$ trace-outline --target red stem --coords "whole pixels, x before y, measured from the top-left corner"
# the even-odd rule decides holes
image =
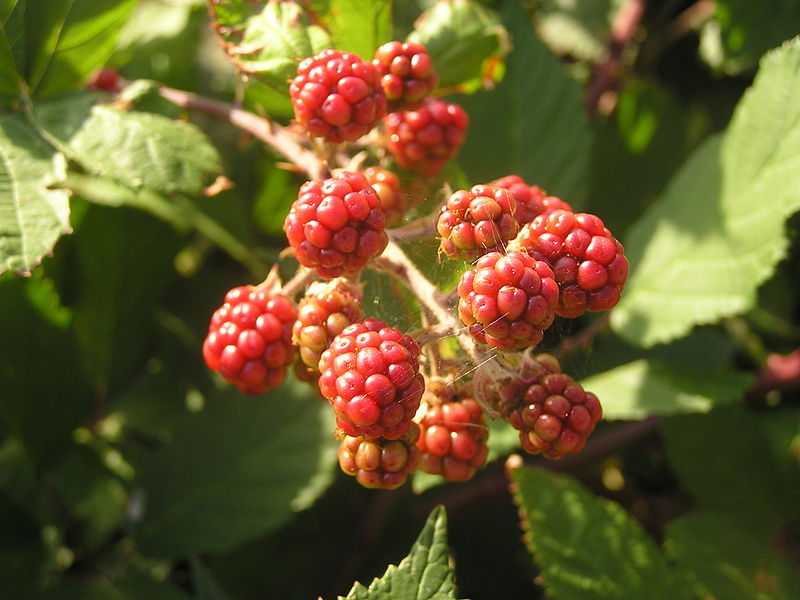
[[[590,114],[596,114],[602,97],[609,91],[615,88],[621,76],[621,57],[624,50],[634,36],[645,10],[646,0],[627,0],[620,8],[612,25],[606,59],[596,67],[594,77],[587,91],[585,105]]]
[[[298,142],[298,138],[286,128],[234,105],[214,100],[185,91],[162,86],[159,90],[160,95],[177,106],[206,114],[227,122],[248,133],[272,147],[300,169],[309,175],[310,179],[321,179],[329,175],[327,167],[314,153],[306,149]]]

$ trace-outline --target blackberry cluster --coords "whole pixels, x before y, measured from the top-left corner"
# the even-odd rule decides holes
[[[414,199],[437,198],[435,177],[461,149],[470,120],[460,106],[431,96],[439,81],[431,58],[422,44],[394,41],[379,47],[370,63],[353,54],[330,49],[301,61],[290,89],[296,124],[282,133],[297,136],[297,146],[321,153],[319,165],[332,175],[304,182],[283,223],[291,252],[303,268],[282,288],[274,270],[261,285],[234,287],[212,316],[202,352],[207,365],[246,394],[260,394],[281,384],[292,361],[298,378],[315,386],[334,411],[340,468],[367,488],[398,488],[416,468],[450,481],[470,480],[488,459],[485,413],[507,420],[518,432],[523,449],[555,460],[581,449],[603,414],[598,398],[562,372],[558,361],[548,354],[531,355],[556,317],[578,317],[586,311],[607,310],[617,303],[629,269],[622,247],[596,215],[574,212],[569,204],[514,174],[450,193],[431,227],[433,214],[406,223]],[[369,266],[385,270],[405,283],[427,309],[426,329],[411,336],[366,315],[362,302],[362,270]],[[386,222],[403,225],[390,234],[397,243],[426,231],[439,241],[438,255],[472,263],[463,270],[456,289],[458,317],[477,346],[464,337],[448,313],[450,296],[441,295],[395,243],[390,248]],[[440,344],[443,335],[456,335],[477,366],[464,377],[463,357]],[[361,141],[377,141],[378,151],[363,144],[353,148],[309,143],[308,136],[335,143],[356,141],[382,121],[383,127]],[[384,167],[392,161],[407,171],[400,176]],[[300,297],[297,308],[289,297]]]

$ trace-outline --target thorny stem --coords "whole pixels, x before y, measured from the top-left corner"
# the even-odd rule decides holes
[[[422,274],[395,241],[391,240],[383,254],[374,260],[375,267],[384,270],[401,280],[438,321],[440,332],[446,332],[455,337],[474,363],[476,371],[479,367],[483,372],[498,380],[508,373],[496,353],[483,351],[479,349],[470,335],[461,325],[453,313],[451,305],[437,287]],[[496,413],[489,406],[483,406],[491,414]]]
[[[302,266],[300,266],[294,276],[281,287],[281,294],[288,297],[292,297],[305,288],[308,284],[317,279],[317,274],[315,270]]]
[[[627,0],[621,6],[612,26],[606,59],[596,67],[594,77],[587,91],[585,105],[590,114],[594,114],[599,111],[606,114],[610,113],[613,107],[603,107],[601,104],[604,96],[615,87],[620,78],[621,66],[621,58],[624,50],[634,36],[645,10],[646,0]]]
[[[390,240],[384,253],[375,259],[374,263],[376,267],[393,275],[407,285],[419,300],[432,313],[444,330],[450,331],[450,335],[457,337],[458,341],[471,357],[476,358],[477,350],[474,341],[462,328],[452,313],[449,305],[440,290],[421,273],[396,242]]]
[[[321,179],[329,175],[327,166],[315,153],[303,147],[286,128],[239,107],[184,91],[163,86],[158,89],[161,96],[179,107],[209,115],[224,121],[252,135],[272,147],[300,169],[309,175],[310,179]]]

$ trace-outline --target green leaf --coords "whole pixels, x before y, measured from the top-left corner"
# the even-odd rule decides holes
[[[543,583],[553,596],[561,600],[600,600],[640,598],[672,600],[691,598],[690,594],[673,577],[660,551],[638,524],[616,503],[594,496],[573,479],[535,468],[522,468],[511,472],[515,488],[515,500],[523,514],[527,544],[542,572]]]
[[[373,580],[368,588],[357,582],[344,600],[383,600],[389,598],[393,600],[455,600],[456,594],[453,568],[449,565],[449,554],[447,542],[447,521],[444,507],[440,506],[432,511],[408,555],[397,566],[389,565],[383,576]]]
[[[0,314],[8,316],[0,321],[0,339],[14,341],[0,345],[0,421],[4,423],[7,431],[22,441],[28,454],[39,466],[52,464],[61,458],[63,450],[70,442],[72,431],[86,418],[91,397],[89,387],[82,371],[77,343],[65,323],[53,322],[51,315],[41,312],[41,307],[30,300],[43,292],[33,289],[50,286],[37,272],[31,279],[0,278]]]
[[[43,98],[80,87],[86,76],[105,64],[112,54],[120,31],[136,4],[136,0],[49,0],[45,2],[29,2],[25,14],[26,79],[34,96]]]
[[[800,582],[793,567],[787,559],[776,552],[769,535],[762,531],[754,531],[739,521],[736,514],[724,514],[700,509],[669,524],[665,548],[670,559],[685,572],[699,598],[735,598],[739,600],[787,600],[800,597]]]
[[[0,117],[0,273],[10,270],[20,273],[28,273],[40,263],[45,254],[50,253],[61,234],[70,233],[68,194],[62,190],[51,190],[47,187],[62,179],[66,171],[66,164],[62,156],[40,138],[21,117],[17,116]]]
[[[17,70],[8,36],[4,28],[0,30],[0,103],[5,106],[11,105],[18,98],[22,91],[22,82]]]
[[[74,446],[66,449],[65,455],[56,467],[48,473],[48,486],[51,493],[57,495],[63,510],[67,511],[74,523],[79,527],[82,547],[94,550],[102,549],[111,537],[117,533],[123,524],[128,497],[122,482],[104,466],[98,453],[84,446]]]
[[[408,39],[425,45],[436,67],[442,88],[461,86],[475,88],[481,84],[485,74],[485,62],[492,57],[499,57],[507,51],[507,33],[495,14],[485,8],[479,3],[472,0],[439,0],[419,17]]]
[[[377,48],[382,44],[392,39],[392,2],[388,0],[322,0],[313,4],[322,23],[331,34],[333,47],[343,51],[355,53],[365,60],[371,61]]]
[[[712,371],[654,360],[640,359],[589,377],[581,381],[584,388],[596,394],[601,399],[604,419],[640,419],[653,415],[665,415],[689,412],[708,412],[717,405],[732,402],[740,398],[752,381],[751,377],[742,373],[724,370]]]
[[[221,169],[220,157],[203,132],[193,124],[170,119],[157,114],[125,111],[104,105],[93,105],[93,96],[84,94],[77,94],[37,106],[33,111],[37,124],[55,139],[65,153],[90,173],[107,177],[135,189],[147,188],[166,194],[178,192],[195,195],[200,193],[211,175],[219,173]]]
[[[0,579],[3,583],[4,595],[14,598],[33,598],[37,583],[38,573],[44,554],[40,541],[41,528],[26,510],[8,497],[4,490],[0,490]]]
[[[714,18],[706,21],[701,30],[700,56],[712,67],[727,74],[735,75],[755,68],[761,55],[784,41],[797,34],[800,17],[800,4],[795,0],[771,0],[767,2],[754,2],[747,0],[719,0],[714,3],[715,11]]]
[[[328,484],[333,473],[336,451],[330,408],[307,386],[292,381],[262,398],[244,398],[232,389],[208,399],[208,408],[197,414],[189,415],[174,428],[172,441],[156,451],[143,466],[134,487],[135,503],[132,512],[134,535],[143,552],[160,556],[180,556],[197,553],[220,552],[279,527],[297,511],[310,505]]]
[[[753,524],[771,529],[783,518],[796,518],[800,504],[800,485],[796,461],[793,467],[782,456],[790,453],[790,441],[786,440],[782,448],[773,448],[764,427],[764,417],[757,412],[737,405],[718,409],[706,415],[682,415],[663,420],[662,428],[668,458],[682,485],[692,496],[697,506],[705,509],[735,514],[740,523]],[[785,413],[784,418],[796,418],[797,414]]]
[[[153,579],[150,574],[141,571],[137,571],[135,567],[127,566],[122,573],[116,573],[113,579],[99,577],[82,580],[76,578],[72,580],[65,578],[64,582],[46,590],[35,596],[40,600],[131,600],[135,599],[162,600],[190,600],[190,596],[168,581]]]
[[[508,56],[505,78],[493,91],[478,93],[458,99],[469,115],[472,124],[458,160],[473,182],[487,182],[509,174],[516,174],[571,203],[580,203],[586,195],[592,137],[582,104],[582,93],[578,85],[568,77],[562,66],[534,35],[517,2],[506,1],[503,6],[503,16],[513,40],[513,50]]]
[[[535,29],[540,38],[558,55],[567,55],[580,60],[590,62],[599,62],[606,53],[608,35],[622,0],[595,0],[591,2],[576,2],[569,0],[538,0],[533,16]]]
[[[75,237],[69,257],[77,271],[70,282],[75,288],[68,301],[73,310],[73,327],[80,344],[85,370],[99,389],[118,389],[126,384],[129,378],[140,370],[149,356],[148,349],[153,343],[153,329],[154,308],[178,276],[172,263],[182,240],[164,224],[143,213],[129,210],[114,210],[94,205],[85,216]]]
[[[196,592],[195,596],[197,600],[229,600],[229,597],[216,581],[200,559],[193,555],[190,560],[194,585]]]
[[[611,315],[614,330],[632,343],[647,347],[683,336],[695,325],[709,323],[744,312],[754,305],[758,286],[769,278],[788,247],[783,223],[800,205],[800,125],[800,105],[795,100],[800,92],[800,38],[766,55],[752,88],[744,95],[724,136],[709,139],[690,158],[671,183],[663,196],[634,226],[624,244],[633,269],[620,302]]]
[[[318,25],[309,24],[300,5],[290,1],[268,2],[259,14],[250,16],[243,22],[233,22],[246,14],[240,2],[236,2],[231,6],[229,2],[213,3],[211,7],[212,15],[218,19],[218,31],[229,43],[224,46],[227,56],[241,72],[255,76],[288,96],[289,81],[295,76],[298,63],[303,59],[331,46],[331,41],[327,32]]]
[[[253,251],[220,223],[199,207],[192,199],[178,195],[168,198],[148,189],[135,190],[102,177],[74,175],[70,174],[60,185],[87,200],[97,204],[116,207],[127,206],[148,212],[168,223],[180,232],[193,228],[215,243],[250,270],[254,276],[263,278],[269,268]]]

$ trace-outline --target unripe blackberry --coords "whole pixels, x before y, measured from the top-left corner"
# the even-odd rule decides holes
[[[449,160],[457,154],[464,141],[469,121],[467,114],[460,106],[436,98],[428,97],[420,109],[413,111],[398,111],[390,113],[383,120],[386,132],[387,148],[400,166],[430,176],[438,174]]]
[[[332,142],[353,141],[369,132],[386,113],[386,96],[380,84],[380,77],[374,65],[353,54],[331,49],[327,49],[314,56],[305,59],[299,63],[297,73],[290,86],[290,93],[296,121],[304,126],[311,135]]]
[[[318,383],[321,394],[330,402],[336,415],[336,423],[347,435],[377,438],[396,439],[406,433],[419,406],[424,387],[424,380],[419,371],[418,357],[420,352],[419,346],[410,337],[376,319],[368,319],[345,328],[322,354],[319,364],[320,376]]]
[[[475,185],[469,191],[459,190],[453,193],[442,207],[437,220],[437,230],[440,237],[440,251],[450,258],[472,261],[479,256],[491,251],[504,252],[505,243],[517,235],[519,226],[514,216],[516,205],[513,194],[507,189],[485,185]]]
[[[554,196],[550,196],[538,186],[530,186],[520,177],[516,175],[509,175],[489,183],[491,185],[504,188],[512,192],[517,204],[515,216],[520,226],[528,223],[541,214],[547,214],[560,209],[572,211],[571,206],[562,200]]]
[[[415,110],[421,107],[425,98],[436,88],[439,80],[433,62],[424,46],[420,43],[391,41],[378,48],[372,61],[381,76],[380,82],[387,98],[389,112],[400,110]]]
[[[437,404],[431,404],[420,422],[420,436],[417,445],[420,450],[420,468],[427,473],[441,475],[446,481],[465,481],[471,479],[485,463],[488,452],[486,442],[488,435],[488,429],[485,423],[482,410],[478,403],[472,398],[454,398]]]
[[[586,213],[575,213],[565,210],[557,210],[552,213],[541,215],[522,228],[516,238],[508,244],[508,249],[524,251],[539,260],[546,261],[552,268],[560,290],[559,301],[555,311],[559,316],[573,318],[590,311],[609,310],[617,304],[628,273],[628,264],[622,245],[611,234],[599,217]]]
[[[520,405],[509,415],[508,420],[513,427],[520,431],[520,441],[524,450],[532,454],[541,454],[548,459],[560,459],[566,455],[579,452],[584,446],[588,437],[602,416],[602,409],[598,398],[592,393],[586,391],[568,375],[561,373],[550,373],[538,378],[531,382],[525,391]]]
[[[544,330],[551,325],[554,319],[554,311],[558,298],[558,287],[553,277],[553,272],[547,264],[521,252],[511,252],[506,255],[492,251],[478,259],[474,268],[468,270],[462,275],[458,286],[459,302],[458,307],[459,317],[476,341],[503,350],[514,350],[536,346],[542,339]]]
[[[400,190],[400,181],[397,175],[391,171],[380,167],[371,166],[364,170],[364,174],[368,182],[378,194],[381,208],[385,212],[387,224],[401,220],[406,208],[405,203],[405,199]]]
[[[241,286],[232,289],[226,294],[224,304],[213,313],[203,347],[203,356],[208,367],[220,373],[228,382],[236,385],[243,393],[253,395],[260,394],[281,384],[285,378],[287,366],[291,364],[293,355],[291,332],[297,313],[294,304],[284,296],[251,286]]]
[[[343,171],[328,179],[308,181],[300,188],[298,196],[284,222],[284,231],[298,261],[305,266],[313,268],[323,277],[330,278],[357,273],[371,259],[381,254],[389,241],[385,231],[385,214],[381,208],[378,195],[361,173]]]
[[[339,462],[342,471],[355,477],[360,484],[368,488],[394,489],[402,485],[407,479],[408,474],[417,468],[420,452],[416,445],[419,434],[419,427],[413,421],[408,431],[398,439],[389,440],[385,438],[368,438],[347,435],[343,432],[338,432],[341,439],[338,452]]]
[[[359,289],[342,279],[335,279],[328,282],[315,282],[311,284],[298,304],[298,315],[292,330],[292,339],[298,350],[295,365],[295,371],[299,379],[315,384],[319,377],[318,365],[322,354],[328,347],[333,339],[346,327],[356,322],[362,321],[364,317],[361,307],[361,294]]]

